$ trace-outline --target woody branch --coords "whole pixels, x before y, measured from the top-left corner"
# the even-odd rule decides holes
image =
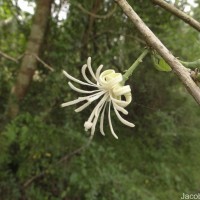
[[[171,53],[162,43],[155,35],[146,25],[133,9],[128,3],[126,0],[115,0],[117,4],[121,7],[123,11],[133,23],[144,38],[144,39],[149,46],[156,50],[171,67],[174,72],[182,82],[188,91],[193,97],[200,106],[200,89],[190,76],[190,73],[187,68],[186,68],[179,62],[177,58],[174,57]]]

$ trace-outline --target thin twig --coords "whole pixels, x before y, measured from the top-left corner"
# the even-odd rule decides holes
[[[44,64],[42,65],[48,69],[53,72],[54,70],[51,66],[46,63],[40,58],[36,55],[34,54],[29,54],[35,57],[41,64]],[[27,53],[26,52],[26,54],[27,54]]]
[[[23,188],[25,189],[26,188],[30,185],[36,180],[44,176],[45,175],[45,171],[41,172],[41,173],[34,176],[29,179],[23,184]]]
[[[95,18],[106,19],[112,16],[116,9],[116,5],[114,5],[114,8],[108,13],[104,15],[98,15],[91,12],[82,7],[82,5],[80,4],[73,4],[83,12],[86,14],[90,15]]]
[[[3,57],[16,63],[18,63],[18,60],[12,57],[5,53],[1,51],[0,50],[0,55]]]
[[[171,53],[162,43],[155,35],[146,25],[133,9],[128,3],[126,0],[115,0],[122,9],[126,15],[130,18],[133,23],[144,38],[148,45],[157,51],[163,58],[171,67],[175,73],[179,78],[185,86],[188,91],[193,97],[200,106],[200,89],[196,83],[193,80],[190,75],[187,68],[186,68],[179,62],[177,58],[174,57]]]
[[[59,164],[65,162],[71,158],[72,157],[82,152],[91,144],[92,138],[89,138],[88,142],[86,144],[75,150],[70,153],[67,154],[62,157],[56,164]]]
[[[85,149],[91,144],[92,138],[93,137],[90,137],[86,144],[85,144],[79,148],[71,152],[66,154],[62,157],[55,163],[53,164],[54,166],[58,165],[67,161],[69,161],[69,159],[76,155],[80,154],[80,153],[84,152]],[[30,178],[23,184],[23,188],[25,189],[30,186],[33,182],[41,178],[46,175],[46,168],[45,170],[38,174]]]
[[[29,53],[25,53],[19,56],[17,59],[12,57],[5,53],[1,51],[0,50],[0,55],[3,57],[16,63],[19,63],[19,60],[23,58],[23,56],[27,54],[28,55],[34,56],[37,60],[39,62],[46,68],[53,72],[54,70],[51,66],[46,63],[38,56],[34,54]]]
[[[149,53],[149,49],[145,49],[143,53],[138,57],[132,65],[125,73],[123,76],[123,82],[127,81],[130,76],[131,76],[133,72],[136,68],[137,66],[138,68],[138,66],[142,61],[145,56]]]
[[[181,62],[184,66],[192,69],[199,68],[200,70],[200,59],[198,59],[198,60],[190,62],[187,62],[179,60],[179,62]]]
[[[153,3],[160,6],[161,7],[166,10],[175,15],[175,16],[179,18],[191,26],[195,29],[200,32],[200,22],[199,22],[193,18],[182,11],[178,9],[174,6],[173,5],[168,3],[163,0],[152,0]]]

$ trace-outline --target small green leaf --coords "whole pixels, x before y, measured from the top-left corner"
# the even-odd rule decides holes
[[[157,70],[162,71],[168,72],[172,70],[171,68],[165,61],[162,57],[156,54],[154,54],[153,56],[152,54],[152,59],[155,67]]]

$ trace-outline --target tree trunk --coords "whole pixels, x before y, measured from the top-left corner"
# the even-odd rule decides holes
[[[80,56],[82,61],[86,59],[88,56],[88,43],[90,36],[91,32],[92,34],[93,25],[94,27],[95,17],[91,15],[89,15],[88,18],[88,23],[86,27],[83,35],[82,40],[83,48],[82,46],[81,56]],[[94,14],[96,14],[99,10],[102,3],[102,1],[101,0],[98,0],[94,1],[92,8],[90,12]]]
[[[31,31],[24,56],[22,60],[21,66],[18,73],[16,81],[12,89],[7,111],[7,117],[12,118],[14,118],[19,112],[19,104],[21,100],[25,97],[27,91],[32,80],[32,78],[37,66],[37,61],[36,57],[39,55],[40,49],[42,45],[45,32],[48,22],[48,20],[50,16],[52,0],[37,0],[37,5],[31,29]]]

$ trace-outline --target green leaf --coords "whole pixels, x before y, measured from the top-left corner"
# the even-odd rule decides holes
[[[171,68],[165,61],[162,57],[157,54],[153,54],[155,55],[152,55],[152,59],[155,67],[157,70],[162,71],[168,72],[172,70]]]

